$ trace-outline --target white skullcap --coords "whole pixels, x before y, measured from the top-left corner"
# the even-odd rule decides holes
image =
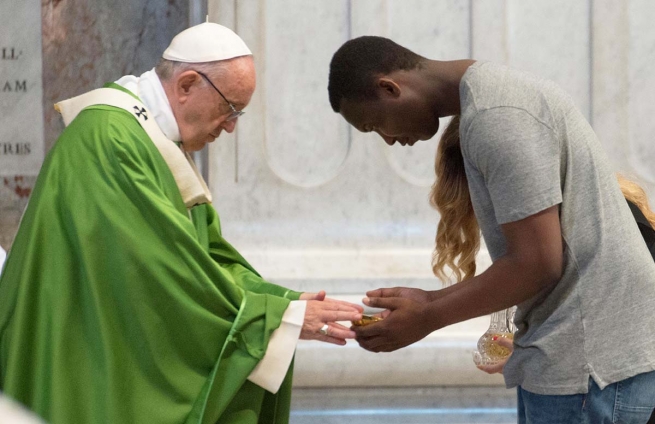
[[[164,52],[162,58],[173,61],[189,63],[198,63],[225,60],[248,55],[253,55],[241,38],[231,30],[221,25],[214,23],[206,22],[187,29],[175,36],[169,46]]]

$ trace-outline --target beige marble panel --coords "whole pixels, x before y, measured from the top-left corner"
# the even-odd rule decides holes
[[[593,93],[593,125],[616,170],[641,184],[647,190],[653,207],[655,194],[655,173],[653,166],[655,155],[653,136],[655,132],[655,122],[652,118],[655,108],[652,100],[655,95],[655,60],[655,33],[651,24],[655,16],[655,4],[647,1],[619,2],[608,0],[594,0],[592,9],[593,25]]]
[[[348,39],[350,23],[348,17],[349,0],[325,2],[308,2],[300,0],[277,0],[273,3],[265,2],[265,63],[266,71],[261,89],[265,91],[265,133],[264,146],[267,163],[275,175],[290,184],[307,188],[327,183],[341,172],[350,150],[349,126],[340,116],[334,113],[326,99],[326,74],[332,54],[340,45]]]
[[[232,243],[244,251],[266,253],[278,250],[394,248],[399,246],[431,248],[435,220],[427,217],[435,215],[428,204],[424,187],[415,187],[390,171],[380,140],[369,135],[353,132],[351,149],[343,168],[330,180],[318,186],[302,187],[303,183],[290,184],[279,177],[269,166],[265,144],[271,123],[266,121],[272,109],[299,95],[294,88],[281,91],[278,99],[272,99],[277,79],[270,77],[271,67],[278,66],[277,73],[285,70],[293,75],[293,67],[270,61],[270,54],[289,55],[288,51],[268,52],[268,33],[267,2],[236,2],[236,21],[234,27],[253,51],[258,74],[258,87],[244,117],[239,122],[235,136],[220,138],[211,148],[210,160],[212,164],[210,182],[215,194],[215,203],[224,224],[223,228]],[[333,123],[335,128],[321,127],[309,132],[308,139],[287,143],[293,147],[277,146],[279,155],[291,148],[303,149],[303,143],[329,142],[345,125],[330,109],[327,93],[328,60],[339,45],[325,46],[319,33],[306,31],[297,41],[298,46],[313,44],[324,51],[326,61],[310,60],[303,64],[303,78],[320,82],[315,103],[301,107],[299,112],[327,110],[326,123]],[[322,158],[304,158],[295,154],[298,162],[288,162],[302,171],[295,176],[306,175],[308,167],[322,168]],[[342,9],[340,20],[345,23],[350,12],[354,26],[356,2],[337,2],[338,7],[350,3],[354,10]],[[298,124],[285,118],[278,125],[292,129]],[[225,6],[222,2],[210,4],[210,15]],[[309,20],[324,15],[308,13],[307,17],[295,15],[297,19]],[[334,4],[321,2],[316,4],[331,10],[335,8]],[[313,23],[319,28],[321,21]]]
[[[599,138],[609,156],[617,168],[625,168],[628,164],[627,152],[625,148],[628,144],[629,108],[629,49],[630,41],[629,20],[627,3],[608,0],[595,0],[593,4],[592,14],[593,18],[592,27],[593,34],[592,65],[593,79],[592,90],[593,96],[592,111],[592,120],[595,131],[599,134]]]
[[[590,0],[571,1],[567,0],[537,1],[507,0],[506,6],[507,22],[507,43],[508,65],[531,72],[554,81],[564,88],[574,99],[585,116],[589,117],[590,109],[590,4]]]
[[[647,0],[634,0],[629,3],[629,19],[631,39],[629,50],[629,70],[628,77],[630,102],[628,113],[630,125],[629,130],[629,164],[628,169],[632,170],[649,190],[651,197],[651,205],[655,207],[655,151],[655,121],[653,117],[655,110],[654,102],[655,96],[655,31],[652,26],[655,19],[655,3]]]
[[[471,45],[471,58],[478,60],[485,60],[494,61],[498,63],[507,64],[509,60],[508,44],[507,40],[509,29],[507,23],[507,0],[487,0],[483,1],[475,1],[471,2]]]

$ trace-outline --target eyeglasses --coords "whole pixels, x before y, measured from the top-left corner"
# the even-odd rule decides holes
[[[235,120],[246,113],[241,110],[237,110],[235,106],[231,103],[211,81],[205,74],[199,71],[195,71],[209,83],[227,103],[231,110],[231,114],[227,117],[226,121],[231,121]]]

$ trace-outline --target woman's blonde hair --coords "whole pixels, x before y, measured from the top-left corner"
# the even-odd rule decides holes
[[[435,166],[436,180],[432,188],[430,196],[430,202],[440,214],[441,218],[438,225],[435,241],[436,246],[432,258],[433,273],[444,282],[451,280],[445,272],[445,266],[451,268],[457,282],[473,277],[476,270],[476,264],[475,259],[480,247],[480,231],[471,201],[460,145],[459,127],[460,117],[454,116],[442,135],[437,151]]]
[[[432,261],[433,273],[444,282],[449,282],[450,278],[445,271],[446,266],[452,269],[454,276],[458,282],[474,277],[476,269],[475,259],[480,247],[480,229],[472,206],[460,143],[459,129],[460,117],[455,115],[442,135],[437,151],[435,163],[436,180],[431,189],[430,202],[439,213],[441,218],[438,225]],[[637,184],[617,174],[618,183],[625,198],[639,208],[654,229],[655,227],[655,213],[650,209],[645,191]]]
[[[649,205],[647,196],[643,188],[636,183],[619,174],[617,174],[619,185],[624,196],[628,201],[636,205],[650,223],[651,227],[655,228],[655,212],[652,211]]]

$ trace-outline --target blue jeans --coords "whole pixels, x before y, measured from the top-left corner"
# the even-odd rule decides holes
[[[518,400],[518,424],[602,424],[606,423],[643,424],[647,423],[655,406],[655,371],[637,375],[610,385],[601,391],[591,377],[589,381],[589,389],[587,394],[565,395],[539,395],[526,391],[519,386],[517,390]]]

